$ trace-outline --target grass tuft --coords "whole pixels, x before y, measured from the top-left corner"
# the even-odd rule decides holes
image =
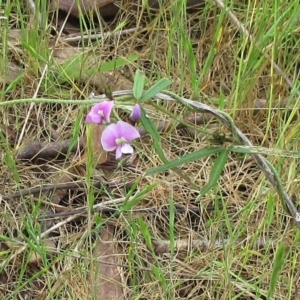
[[[94,254],[99,242],[99,233],[106,225],[113,226],[117,257],[116,267],[120,275],[125,299],[297,299],[299,280],[299,231],[297,219],[299,180],[299,82],[299,5],[297,1],[208,1],[197,11],[186,11],[186,1],[180,0],[165,4],[155,13],[144,3],[135,11],[129,8],[108,21],[99,16],[65,20],[65,16],[48,13],[46,1],[36,1],[34,11],[21,0],[0,1],[0,158],[0,299],[90,299],[92,293],[91,266],[109,261]],[[134,143],[135,154],[118,162],[111,159],[106,169],[95,169],[90,146],[85,163],[82,154],[82,145],[86,130],[84,118],[90,106],[108,96],[116,101],[115,117],[129,119],[128,112],[137,101],[143,107],[142,138]],[[67,153],[44,159],[19,160],[17,154],[29,144],[40,142],[47,146],[71,139]],[[72,189],[26,194],[30,188],[65,182],[65,180],[84,184]],[[75,213],[41,219],[42,215],[65,213]],[[85,212],[77,213],[81,208],[86,208]]]

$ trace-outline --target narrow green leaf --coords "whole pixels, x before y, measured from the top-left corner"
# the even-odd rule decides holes
[[[141,122],[145,129],[149,132],[153,139],[153,145],[155,149],[161,160],[165,163],[169,162],[168,161],[165,157],[165,156],[162,150],[160,136],[157,130],[151,120],[147,117],[144,109],[142,108],[141,107],[142,115]]]
[[[28,42],[24,41],[23,40],[22,45],[30,54],[31,54],[40,61],[46,64],[47,62],[47,60],[34,49]]]
[[[126,26],[127,22],[125,21],[121,22],[117,22],[119,23],[115,25],[117,25],[116,28],[114,28],[113,32],[118,32],[124,28]]]
[[[0,241],[7,242],[12,242],[11,238],[5,236],[0,234]],[[2,250],[0,253],[3,253]]]
[[[130,55],[126,58],[119,58],[111,61],[105,62],[101,65],[100,69],[100,73],[103,73],[112,71],[119,68],[127,65],[132,62],[136,61],[139,57],[139,56],[135,54],[131,54],[133,55]]]
[[[274,262],[273,269],[269,286],[268,297],[269,300],[272,297],[275,290],[276,284],[278,280],[280,273],[284,265],[285,251],[285,244],[283,243],[281,243],[278,247],[276,252]]]
[[[238,153],[247,154],[251,154],[256,153],[260,154],[271,155],[287,157],[300,158],[300,152],[298,151],[283,150],[274,148],[270,148],[253,146],[243,146],[239,145],[237,146],[231,146],[229,149],[230,151]]]
[[[88,58],[85,53],[81,53],[71,57],[67,60],[60,66],[61,70],[58,80],[59,83],[63,83],[70,80],[77,80],[83,77],[89,77],[95,74],[100,73],[104,73],[109,72],[124,66],[131,62],[135,61],[138,57],[138,55],[131,55],[127,58],[120,58],[110,61],[102,63],[100,67],[96,65],[92,67],[90,66],[95,64],[92,59]]]
[[[144,102],[150,99],[160,92],[162,91],[172,84],[172,81],[169,80],[165,78],[162,78],[144,93],[140,100],[140,102]]]
[[[213,187],[217,185],[219,179],[223,171],[228,158],[229,152],[228,150],[223,148],[223,149],[216,160],[213,166],[210,174],[209,183],[202,188],[200,194],[200,196],[202,196],[209,192]]]
[[[143,73],[141,71],[137,70],[136,71],[134,81],[133,91],[133,95],[135,99],[140,100],[140,99],[142,96],[144,89],[145,77]]]
[[[186,163],[189,163],[198,159],[205,157],[221,152],[225,148],[221,147],[216,147],[212,148],[205,148],[183,156],[179,159],[171,161],[161,166],[151,169],[145,173],[147,174],[145,175],[151,175],[171,169],[178,167]]]
[[[169,283],[166,280],[163,274],[163,273],[160,268],[159,268],[153,264],[152,263],[151,269],[152,273],[155,277],[160,283],[164,291],[167,291],[169,287]],[[163,299],[171,299],[167,297]]]
[[[145,240],[147,247],[152,251],[153,251],[153,247],[151,233],[149,229],[147,224],[146,223],[142,218],[138,218],[138,222],[140,227],[141,232]]]
[[[153,139],[153,144],[157,154],[158,154],[160,158],[164,164],[168,164],[169,162],[167,158],[165,156],[161,146],[160,135],[157,130],[156,128],[149,118],[145,115],[145,112],[142,108],[142,117],[141,121],[144,127],[151,135]],[[178,175],[192,186],[196,189],[196,187],[193,183],[190,177],[185,174],[184,173],[184,172],[174,166],[173,171],[177,173]]]
[[[169,229],[170,251],[172,258],[175,252],[175,207],[173,194],[173,190],[171,189],[170,190],[169,212]]]
[[[20,82],[21,82],[24,77],[24,76],[23,72],[21,75],[17,76],[14,80],[10,82],[6,89],[3,93],[0,93],[0,98],[1,98],[8,93]]]
[[[122,212],[130,210],[133,207],[141,200],[145,198],[143,197],[152,190],[156,185],[157,184],[151,184],[135,195],[134,199],[130,200],[132,201],[125,200],[125,202],[120,209],[119,212]]]
[[[96,67],[92,67],[92,68],[88,67],[88,60],[87,56],[82,53],[80,53],[72,56],[63,63],[60,67],[60,73],[58,79],[57,79],[59,83],[63,83],[70,80],[76,80],[81,78],[83,74],[90,76],[96,73],[97,69]]]

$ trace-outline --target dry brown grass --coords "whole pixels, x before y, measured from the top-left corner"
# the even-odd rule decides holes
[[[297,233],[293,224],[253,159],[237,155],[231,155],[217,186],[201,199],[199,212],[189,212],[188,208],[198,208],[200,204],[196,200],[199,193],[172,170],[149,177],[142,176],[146,171],[162,164],[154,150],[152,138],[146,135],[136,146],[137,152],[126,168],[105,172],[107,180],[100,189],[95,189],[95,203],[127,197],[128,189],[124,187],[137,181],[136,193],[151,185],[156,184],[132,209],[121,214],[105,213],[95,221],[93,215],[81,215],[59,226],[44,239],[39,240],[38,235],[68,217],[42,222],[37,219],[42,214],[53,212],[53,193],[26,196],[7,200],[1,198],[16,192],[51,183],[57,183],[63,174],[72,174],[72,180],[85,182],[87,178],[81,173],[73,175],[71,168],[80,164],[80,152],[72,153],[63,158],[40,161],[9,161],[15,156],[19,135],[29,110],[29,104],[0,108],[2,137],[1,141],[0,201],[1,256],[0,283],[0,299],[35,299],[91,299],[89,271],[95,245],[102,225],[109,224],[114,226],[118,253],[117,258],[125,299],[267,299],[277,246],[281,243],[286,245],[285,261],[272,299],[298,299],[299,269]],[[163,75],[173,80],[172,91],[188,97],[194,94],[189,53],[182,51],[181,37],[172,33],[170,15],[166,10],[157,15],[142,17],[134,12],[123,13],[114,21],[105,23],[104,32],[113,29],[122,21],[127,21],[126,28],[139,28],[132,34],[119,37],[113,36],[93,42],[86,40],[86,49],[91,57],[96,57],[96,63],[130,54],[139,54],[138,61],[123,68],[124,75],[119,72],[88,78],[61,86],[52,78],[47,89],[39,89],[38,84],[44,65],[18,43],[8,44],[8,61],[11,67],[14,61],[24,75],[23,80],[4,96],[2,101],[34,97],[42,97],[79,99],[88,96],[91,92],[102,93],[108,85],[112,91],[132,88],[131,81],[137,66],[147,75],[150,85]],[[275,147],[285,122],[285,112],[280,110],[267,110],[269,104],[257,114],[255,110],[257,100],[271,98],[279,102],[290,95],[290,90],[279,75],[274,73],[268,61],[260,65],[258,70],[249,67],[248,76],[245,71],[241,76],[242,84],[237,81],[238,65],[242,58],[241,52],[251,51],[241,43],[241,34],[231,21],[224,17],[221,34],[216,46],[214,61],[198,86],[203,103],[218,105],[213,99],[219,99],[221,92],[227,100],[225,109],[233,116],[236,124],[255,144],[271,148]],[[84,135],[85,125],[81,120],[87,110],[77,105],[36,104],[30,113],[21,147],[33,141],[50,142],[58,138],[63,140]],[[183,155],[212,145],[213,134],[231,134],[218,123],[210,121],[193,130],[188,128],[172,129],[161,132],[163,151],[169,160],[179,159]],[[214,4],[204,11],[189,14],[185,29],[196,55],[198,69],[202,68],[207,58],[221,12]],[[200,189],[208,182],[214,156],[184,165],[181,169]],[[293,194],[298,190],[296,161],[288,157],[284,162],[279,158],[273,160],[274,165],[280,162],[284,181],[288,181],[287,188]],[[86,207],[87,195],[90,190],[67,190],[56,206],[67,208]],[[53,37],[48,36],[43,46],[56,42],[62,50],[77,47],[76,43],[66,43],[64,35]],[[173,119],[150,106],[147,111],[154,123],[162,120],[174,124]],[[179,104],[161,103],[165,109],[181,117],[188,113]],[[175,213],[173,229],[171,213],[163,211],[171,205],[186,208],[186,213]],[[237,16],[247,27],[250,22],[241,6]],[[282,64],[285,72],[292,78],[296,76],[288,65]],[[14,15],[10,27],[11,32],[16,29],[18,15]],[[297,137],[292,129],[286,131],[290,142]],[[278,63],[283,62],[287,50],[282,50]],[[146,208],[156,208],[155,212],[137,211]],[[2,85],[3,90],[14,78],[7,77],[8,83]],[[173,233],[174,249],[169,245]],[[54,75],[50,65],[48,77]],[[292,149],[297,150],[297,143],[292,143]],[[76,121],[77,125],[78,132],[73,132]]]

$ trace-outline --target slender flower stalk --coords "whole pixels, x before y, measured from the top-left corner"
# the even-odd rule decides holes
[[[118,159],[124,154],[133,154],[133,149],[130,143],[135,139],[140,137],[138,130],[133,126],[123,121],[118,121],[117,123],[113,123],[107,126],[104,130],[101,137],[101,142],[102,146],[105,151],[112,151],[116,150],[116,159]]]

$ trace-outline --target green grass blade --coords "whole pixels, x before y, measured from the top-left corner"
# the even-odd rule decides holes
[[[216,186],[223,171],[228,158],[229,152],[227,149],[224,149],[224,150],[220,152],[218,158],[216,159],[211,171],[209,181],[209,183],[203,187],[200,193],[200,196],[202,196],[208,193],[212,188]]]
[[[144,93],[140,100],[140,102],[144,102],[150,99],[156,95],[158,93],[162,91],[172,84],[172,81],[169,80],[165,78],[162,78]]]
[[[170,163],[169,162],[165,156],[161,146],[160,135],[157,130],[153,123],[151,121],[146,115],[144,110],[142,108],[142,118],[141,120],[142,124],[146,130],[150,133],[153,139],[154,147],[156,151],[156,152],[164,164]],[[175,172],[182,178],[192,186],[196,187],[192,182],[190,178],[179,169],[175,168],[177,167],[175,166],[173,171]]]
[[[133,207],[141,200],[144,199],[145,195],[151,191],[152,189],[156,187],[156,184],[152,184],[146,187],[134,196],[134,199],[133,199],[129,201],[129,198],[126,202],[126,199],[124,205],[120,208],[119,212],[122,212],[130,210]]]
[[[148,227],[148,225],[141,217],[138,219],[138,223],[140,227],[141,232],[145,240],[145,242],[149,250],[154,251],[152,242],[152,238],[151,233]]]
[[[157,266],[153,265],[152,264],[151,269],[152,273],[155,277],[160,283],[160,284],[166,293],[167,293],[167,292],[170,287],[169,288],[169,284],[166,280],[160,269]],[[171,299],[169,298],[163,298],[166,299]]]
[[[153,139],[153,145],[155,149],[161,160],[165,163],[169,162],[168,161],[165,157],[165,156],[162,149],[160,136],[157,130],[151,120],[147,117],[144,109],[142,108],[141,107],[142,116],[141,120],[142,124],[146,130],[148,132],[149,132]]]
[[[269,300],[272,296],[275,290],[276,284],[278,280],[279,276],[284,264],[285,254],[285,244],[283,243],[281,243],[278,247],[275,255],[274,264],[272,273],[270,283],[268,294],[268,298]]]
[[[279,149],[274,148],[270,148],[254,146],[248,147],[250,146],[243,146],[237,145],[239,146],[232,146],[228,149],[233,152],[245,154],[259,154],[270,155],[288,157],[296,158],[300,158],[300,151],[294,151]]]
[[[179,159],[171,161],[161,166],[151,169],[145,173],[147,176],[151,175],[171,169],[178,167],[186,163],[189,163],[198,159],[205,157],[221,152],[225,148],[221,147],[216,147],[212,148],[205,148],[183,156]]]
[[[120,58],[110,61],[102,63],[101,66],[97,66],[91,67],[92,61],[88,59],[86,53],[82,53],[73,56],[64,62],[61,66],[61,71],[58,80],[59,83],[63,83],[70,80],[79,80],[84,74],[84,77],[89,77],[100,72],[100,73],[104,73],[109,72],[124,66],[138,59],[138,55],[131,55],[127,58]]]
[[[22,41],[22,45],[31,55],[32,53],[32,56],[36,58],[40,61],[45,64],[47,64],[47,60],[34,49],[30,44],[25,41]]]
[[[20,83],[21,83],[24,77],[24,74],[20,74],[22,75],[17,76],[14,80],[10,82],[8,86],[6,88],[4,92],[0,92],[0,98],[1,98],[10,92]]]
[[[135,74],[133,90],[133,95],[135,99],[140,100],[140,99],[142,96],[144,90],[145,78],[144,74],[141,71],[137,70]]]
[[[171,188],[170,192],[169,209],[169,232],[170,248],[171,256],[172,258],[175,252],[175,225],[176,227],[175,220],[175,207],[173,191]]]
[[[139,58],[139,55],[135,54],[131,54],[133,55],[130,55],[126,58],[120,58],[110,61],[103,63],[100,68],[100,73],[104,73],[109,72],[114,70],[125,66],[135,61]]]

